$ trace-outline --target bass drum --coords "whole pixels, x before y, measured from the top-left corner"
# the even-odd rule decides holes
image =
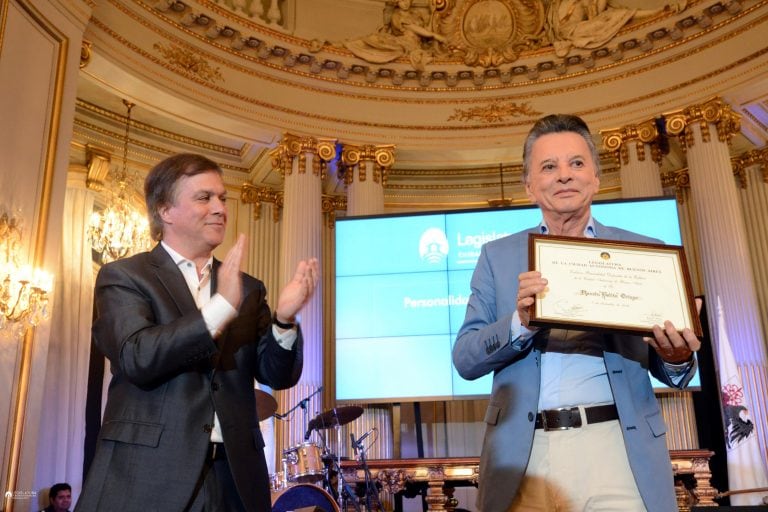
[[[288,487],[277,492],[272,492],[272,512],[287,512],[306,507],[318,507],[326,512],[339,512],[339,508],[337,504],[330,495],[323,488],[310,484],[299,484]]]

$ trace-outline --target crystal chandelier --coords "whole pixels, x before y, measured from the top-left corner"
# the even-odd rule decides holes
[[[38,269],[33,269],[28,265],[20,265],[22,234],[18,217],[9,215],[4,212],[0,218],[0,331],[9,332],[15,337],[21,337],[28,328],[36,326],[49,318],[48,305],[48,294],[52,287],[52,278],[50,274]]]
[[[149,235],[148,222],[145,216],[132,207],[127,196],[127,188],[130,178],[127,168],[127,156],[131,115],[133,103],[123,100],[124,104],[127,108],[123,153],[122,169],[115,174],[114,180],[117,184],[118,190],[111,199],[108,206],[100,212],[92,212],[88,230],[89,240],[93,249],[100,254],[102,263],[113,261],[147,249],[149,245]]]

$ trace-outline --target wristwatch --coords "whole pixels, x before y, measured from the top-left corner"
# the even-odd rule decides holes
[[[272,323],[278,327],[287,330],[295,328],[296,324],[292,322],[291,323],[287,323],[281,322],[277,319],[276,313],[273,313],[272,319]]]

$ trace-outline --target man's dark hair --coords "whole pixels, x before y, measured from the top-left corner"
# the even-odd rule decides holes
[[[178,181],[183,177],[189,177],[207,172],[215,172],[221,175],[222,171],[218,164],[200,154],[182,153],[167,158],[160,162],[150,171],[145,180],[144,187],[145,198],[150,224],[150,233],[153,239],[157,241],[162,240],[163,224],[160,214],[161,208],[174,202]]]
[[[590,151],[596,167],[596,175],[600,176],[600,163],[599,154],[587,125],[580,117],[574,115],[564,114],[551,114],[539,119],[530,130],[525,141],[523,151],[523,172],[522,179],[523,183],[527,182],[528,175],[531,169],[531,153],[534,144],[541,136],[553,133],[572,132],[581,136],[585,141]]]
[[[57,496],[59,492],[64,491],[71,491],[71,486],[67,483],[56,483],[50,488],[49,493],[49,500],[53,500]]]

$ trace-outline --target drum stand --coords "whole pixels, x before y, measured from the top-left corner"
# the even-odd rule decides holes
[[[337,454],[330,457],[324,460],[329,461],[325,474],[324,485],[336,500],[340,510],[342,511],[346,510],[346,506],[347,500],[350,500],[355,508],[356,512],[361,512],[360,506],[356,499],[356,495],[353,490],[344,479],[340,464],[341,458],[340,454],[341,450],[341,425],[335,425],[336,434]],[[331,479],[331,471],[335,471],[337,479],[337,485],[335,490],[332,483]],[[318,432],[326,449],[329,447],[325,437]]]
[[[301,407],[303,413],[302,416],[304,430],[306,431],[304,439],[305,444],[309,439],[312,431],[316,428],[308,418],[309,411],[307,407],[311,398],[318,394],[322,391],[323,387],[321,386],[301,400],[284,413],[273,412],[272,416],[279,420],[292,420],[292,414]],[[276,477],[275,487],[279,487],[279,489],[288,488],[290,479],[289,470],[289,464],[295,464],[299,462],[299,455],[296,448],[303,446],[300,444],[295,447],[290,447],[282,451],[281,458],[282,473],[283,473],[282,479]]]

